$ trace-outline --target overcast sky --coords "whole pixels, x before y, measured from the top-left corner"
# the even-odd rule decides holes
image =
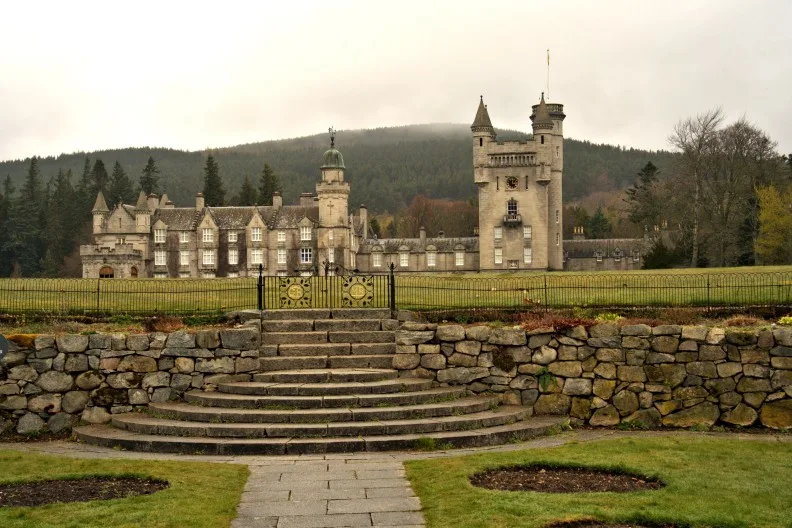
[[[482,93],[495,126],[530,131],[530,108],[546,88],[546,48],[551,49],[550,101],[565,103],[567,137],[650,149],[668,148],[667,137],[676,121],[720,105],[730,120],[744,115],[778,142],[781,153],[792,150],[792,1],[537,1],[452,0],[241,2],[149,2],[4,2],[0,35],[0,160],[109,148],[160,146],[192,150],[320,133],[332,125],[341,130],[437,122],[471,123]]]

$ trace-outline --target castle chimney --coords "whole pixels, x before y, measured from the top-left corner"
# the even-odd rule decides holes
[[[302,193],[301,192],[299,205],[302,207],[309,207],[313,206],[313,194],[309,192],[304,192],[306,193]]]
[[[153,212],[157,209],[160,203],[159,197],[155,194],[154,193],[150,193],[147,198],[148,208]]]
[[[197,193],[196,194],[196,210],[201,211],[205,206],[204,196],[203,193],[199,192]]]
[[[279,191],[275,191],[272,195],[272,205],[279,208],[282,207],[283,203],[282,195]]]
[[[426,245],[426,230],[424,226],[421,226],[419,230],[419,235],[420,243],[422,247]]]
[[[573,240],[585,240],[584,226],[575,226],[574,229],[573,236]]]
[[[364,239],[369,238],[369,232],[368,213],[367,208],[365,204],[361,204],[359,210],[359,217],[362,225],[363,231],[363,235]]]

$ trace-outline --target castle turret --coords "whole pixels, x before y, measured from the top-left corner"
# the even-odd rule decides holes
[[[319,203],[319,219],[320,227],[346,226],[348,219],[348,198],[350,190],[349,184],[343,180],[345,167],[342,154],[334,146],[335,132],[331,127],[331,143],[330,148],[324,154],[321,169],[321,180],[316,186],[316,191]]]
[[[548,236],[547,245],[548,269],[563,269],[563,256],[562,239],[563,235],[562,208],[563,143],[563,121],[566,117],[563,111],[563,105],[554,103],[547,103],[542,92],[539,104],[533,106],[531,118],[538,166],[537,171],[536,181],[546,187],[546,197]]]
[[[484,171],[489,162],[489,157],[487,151],[489,144],[496,141],[496,134],[488,113],[487,107],[483,102],[483,96],[480,96],[480,102],[471,129],[473,133],[473,155],[474,175],[476,183],[486,181]]]
[[[105,225],[105,220],[109,214],[109,210],[102,192],[101,189],[97,195],[95,204],[92,210],[93,220],[93,233],[98,234],[103,232]]]
[[[148,198],[145,193],[141,190],[135,206],[136,228],[136,233],[149,233],[151,229],[151,224],[150,224],[152,212],[149,206]]]

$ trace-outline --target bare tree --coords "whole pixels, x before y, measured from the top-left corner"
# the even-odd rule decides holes
[[[691,266],[696,267],[699,257],[700,217],[702,190],[702,180],[706,165],[715,144],[716,133],[723,119],[722,109],[718,108],[677,123],[672,134],[668,139],[670,144],[681,152],[682,171],[690,178],[693,184],[692,223],[692,237]]]

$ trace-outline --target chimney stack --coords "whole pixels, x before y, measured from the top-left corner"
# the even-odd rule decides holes
[[[424,226],[420,226],[419,233],[420,243],[422,247],[425,247],[426,243],[426,230]]]
[[[359,217],[362,225],[363,231],[363,238],[365,239],[369,238],[369,233],[368,228],[369,230],[368,215],[367,208],[365,204],[361,204],[359,210]]]
[[[574,227],[573,236],[573,240],[585,240],[584,226],[576,226]]]
[[[309,207],[313,206],[313,194],[309,192],[305,192],[300,194],[300,200],[299,205],[302,207]]]
[[[204,196],[202,192],[198,192],[197,194],[196,192],[196,210],[201,211],[205,206]]]
[[[272,204],[273,206],[278,208],[282,207],[283,203],[282,194],[278,191],[274,191],[272,197]]]

